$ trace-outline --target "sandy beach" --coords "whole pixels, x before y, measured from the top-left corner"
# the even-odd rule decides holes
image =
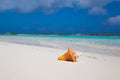
[[[120,80],[120,57],[111,56],[96,54],[92,53],[88,53],[78,52],[80,55],[80,56],[77,60],[77,62],[73,62],[59,61],[57,60],[58,56],[59,56],[66,52],[67,49],[65,50],[58,49],[45,47],[40,47],[28,45],[18,44],[11,43],[5,42],[0,41],[0,80]]]

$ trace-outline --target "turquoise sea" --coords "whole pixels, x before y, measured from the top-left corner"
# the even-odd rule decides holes
[[[109,55],[120,56],[120,36],[85,36],[69,35],[70,36],[66,35],[67,36],[63,35],[45,35],[39,34],[41,35],[24,34],[17,34],[15,35],[0,35],[0,40],[1,40],[14,43],[23,44],[29,45],[40,46],[49,47],[63,49],[67,49],[68,46],[72,47],[73,49],[74,50],[83,52],[92,53],[104,54]]]

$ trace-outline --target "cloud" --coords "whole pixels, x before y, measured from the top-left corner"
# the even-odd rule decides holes
[[[100,7],[94,7],[87,12],[90,14],[96,14],[94,15],[102,14],[106,14],[107,12],[104,8]]]
[[[117,15],[117,16],[109,18],[108,21],[108,23],[115,25],[119,25],[120,27],[120,15]]]
[[[66,7],[71,8],[77,8],[75,7],[82,8],[91,8],[96,6],[98,7],[102,7],[113,1],[117,1],[115,0],[0,0],[0,11],[13,10],[19,11],[22,12],[31,12],[35,10],[41,10],[47,12],[51,11],[53,12],[58,9]],[[120,0],[116,0],[118,1]]]

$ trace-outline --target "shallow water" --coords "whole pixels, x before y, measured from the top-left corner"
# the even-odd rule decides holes
[[[37,35],[23,34],[20,34],[16,35],[0,35],[0,40],[2,40],[15,43],[30,45],[40,46],[44,46],[49,47],[63,49],[67,49],[68,46],[72,47],[74,50],[79,51],[91,53],[105,54],[109,55],[120,56],[120,36],[72,36],[74,35],[68,36],[52,35]]]

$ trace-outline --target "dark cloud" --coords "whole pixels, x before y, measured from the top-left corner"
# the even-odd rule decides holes
[[[77,6],[79,8],[90,8],[94,7],[93,8],[96,6],[97,7],[102,7],[113,1],[120,1],[118,0],[0,0],[0,11],[13,10],[15,10],[23,12],[31,12],[37,9],[47,12],[55,12],[53,11],[61,8],[68,7],[75,8]],[[104,10],[102,10],[98,9],[98,12],[103,13],[104,13]],[[93,12],[95,12],[94,10]]]

